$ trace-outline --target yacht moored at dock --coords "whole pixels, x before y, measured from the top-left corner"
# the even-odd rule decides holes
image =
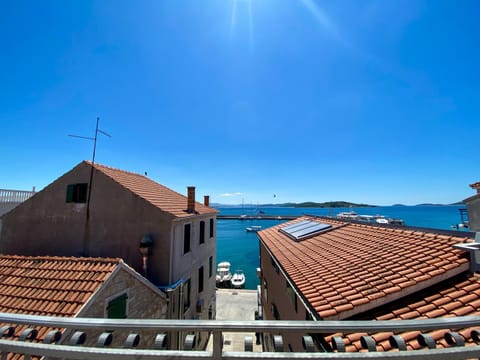
[[[342,212],[336,215],[336,217],[342,220],[353,220],[371,223],[383,224],[402,225],[406,225],[402,219],[392,218],[388,218],[382,215],[376,214],[378,215],[368,215],[358,214],[352,210],[347,212]]]
[[[223,261],[218,264],[216,274],[216,285],[220,287],[229,287],[230,285],[230,280],[232,279],[232,275],[230,269],[231,265],[228,261]]]

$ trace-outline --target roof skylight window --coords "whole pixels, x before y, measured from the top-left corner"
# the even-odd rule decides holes
[[[306,220],[298,223],[292,224],[281,228],[278,230],[293,239],[297,241],[316,235],[332,227],[331,225],[310,220]]]

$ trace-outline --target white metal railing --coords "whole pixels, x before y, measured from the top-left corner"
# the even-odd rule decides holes
[[[63,318],[0,313],[0,324],[10,324],[0,328],[0,350],[3,359],[9,353],[41,356],[70,359],[169,359],[190,359],[194,358],[235,360],[262,359],[355,359],[364,358],[387,359],[436,359],[440,358],[457,359],[480,358],[480,345],[460,346],[460,342],[449,348],[430,348],[408,351],[346,353],[338,352],[315,352],[311,344],[311,335],[318,334],[347,333],[368,333],[387,332],[400,333],[406,331],[427,331],[439,329],[459,329],[480,327],[480,317],[462,317],[425,320],[381,321],[255,321],[149,320],[123,319],[119,320],[98,318]],[[276,348],[277,352],[252,352],[247,339],[244,352],[226,352],[222,350],[223,345],[222,333],[249,332],[275,334],[294,333],[304,335],[305,352],[283,352],[281,348]],[[188,351],[192,344],[191,334],[186,336],[185,350],[172,350],[165,348],[164,341],[167,333],[189,333],[201,331],[212,333],[213,343],[212,351]],[[55,336],[47,336],[43,343],[31,341],[35,338],[27,334],[37,327],[56,329],[51,332],[59,335],[58,328],[70,330],[73,334],[70,339],[60,339]],[[157,335],[155,345],[148,349],[137,349],[138,340],[132,340],[144,331],[154,331]],[[109,347],[111,338],[115,336],[115,331],[130,332],[123,347]],[[87,330],[105,331],[94,341],[95,345],[81,346]],[[29,326],[18,339],[11,338],[13,327],[20,326]],[[474,333],[473,340],[479,341],[478,333]],[[456,333],[450,333],[454,338]]]
[[[26,200],[35,194],[34,190],[30,191],[12,190],[4,189],[0,189],[0,203],[20,203]]]

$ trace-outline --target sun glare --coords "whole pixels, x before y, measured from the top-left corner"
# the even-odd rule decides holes
[[[232,6],[230,26],[230,36],[233,37],[236,31],[237,26],[238,22],[245,20],[238,18],[246,16],[248,25],[248,33],[249,47],[251,51],[253,51],[254,45],[254,34],[253,11],[252,0],[232,0]]]

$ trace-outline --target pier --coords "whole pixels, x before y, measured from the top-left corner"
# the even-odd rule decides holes
[[[217,215],[217,219],[220,220],[293,220],[298,218],[303,215],[258,215],[254,214],[256,215]]]

